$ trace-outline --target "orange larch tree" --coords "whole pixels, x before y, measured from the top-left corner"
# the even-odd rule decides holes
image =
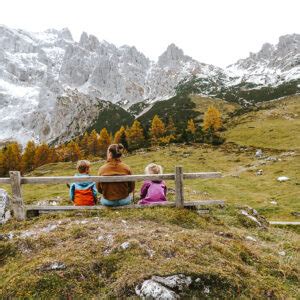
[[[136,149],[142,146],[145,140],[143,128],[138,120],[135,120],[132,125],[131,127],[126,130],[127,141],[131,149]]]
[[[88,150],[90,155],[95,155],[93,156],[99,155],[100,149],[100,145],[98,135],[95,129],[90,133],[88,143]]]
[[[152,144],[155,144],[159,142],[159,139],[163,137],[166,131],[165,126],[165,125],[162,120],[157,116],[159,115],[155,115],[152,121],[150,129],[150,134],[152,142]]]
[[[206,131],[215,132],[219,130],[222,126],[222,121],[221,114],[219,110],[213,106],[210,106],[205,113],[204,118],[203,125],[203,129]]]
[[[21,165],[21,169],[23,173],[32,171],[34,168],[34,159],[36,150],[36,146],[34,141],[28,141],[28,142],[25,148],[24,152],[22,156]]]
[[[106,128],[103,128],[100,133],[99,140],[99,147],[100,153],[101,155],[105,155],[108,147],[111,143],[111,139],[110,135],[107,130]]]
[[[49,147],[46,143],[42,143],[42,144],[37,146],[36,149],[34,159],[34,167],[36,168],[43,165],[52,162],[50,161],[51,157],[50,156],[51,152]]]

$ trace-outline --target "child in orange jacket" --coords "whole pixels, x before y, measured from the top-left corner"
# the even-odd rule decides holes
[[[97,202],[97,191],[95,182],[90,182],[86,181],[88,182],[82,182],[72,183],[70,186],[70,197],[71,201],[73,201],[75,206],[92,206],[96,204]],[[90,163],[89,161],[85,160],[80,160],[77,164],[77,169],[79,173],[74,175],[76,176],[74,177],[89,177]]]

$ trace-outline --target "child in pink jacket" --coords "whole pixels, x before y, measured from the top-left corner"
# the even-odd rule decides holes
[[[168,200],[166,198],[167,188],[164,181],[160,180],[151,181],[149,180],[150,181],[145,181],[141,189],[140,197],[141,199],[138,203],[138,204],[145,205],[160,202],[164,202]],[[163,170],[161,166],[152,163],[148,165],[145,169],[145,173],[150,175],[155,174],[162,174]]]

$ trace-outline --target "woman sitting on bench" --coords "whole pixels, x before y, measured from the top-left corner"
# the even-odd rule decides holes
[[[102,194],[101,200],[101,204],[107,206],[121,206],[130,204],[132,200],[132,196],[130,195],[134,190],[135,186],[135,182],[101,182],[97,183],[97,187],[98,191]],[[113,144],[108,147],[107,154],[107,161],[104,165],[99,168],[98,175],[103,176],[132,175],[132,172],[129,166],[122,162],[121,159],[124,148],[122,144]]]

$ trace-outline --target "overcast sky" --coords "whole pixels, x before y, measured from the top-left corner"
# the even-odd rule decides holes
[[[223,67],[249,55],[249,52],[257,52],[265,42],[277,43],[278,37],[285,34],[294,33],[300,33],[300,0],[294,0],[197,0],[66,0],[2,0],[0,10],[0,23],[15,28],[20,28],[32,31],[42,31],[48,28],[60,29],[67,26],[71,31],[75,40],[79,40],[80,34],[85,31],[96,36],[101,40],[106,40],[119,46],[126,44],[135,46],[147,56],[155,61],[171,42],[183,49],[185,53],[202,62],[214,64]]]

